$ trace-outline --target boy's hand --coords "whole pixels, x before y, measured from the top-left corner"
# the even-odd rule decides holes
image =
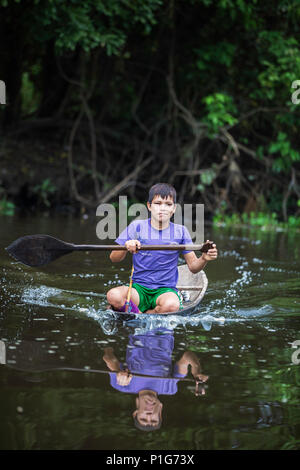
[[[207,376],[203,374],[195,374],[194,377],[196,382],[195,389],[195,395],[197,396],[201,395],[205,395],[205,388],[203,384],[208,380],[209,376]],[[199,384],[200,386],[200,392],[199,389]]]
[[[121,371],[117,373],[117,383],[122,386],[127,386],[131,381],[133,376],[130,374],[128,370],[124,371]]]
[[[202,258],[206,261],[209,261],[217,259],[218,253],[218,251],[215,244],[213,244],[213,248],[209,249],[207,252],[202,254]],[[207,240],[206,243],[214,243],[211,241]]]
[[[200,374],[195,374],[194,377],[197,383],[198,382],[202,382],[202,383],[207,381],[209,377],[210,376],[207,376],[203,374],[198,373]]]
[[[137,253],[138,249],[140,249],[141,245],[141,242],[138,240],[128,240],[125,244],[125,246],[129,252],[133,253]]]

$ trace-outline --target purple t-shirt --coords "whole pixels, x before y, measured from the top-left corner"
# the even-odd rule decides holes
[[[179,379],[185,376],[178,373],[177,366],[172,367],[172,353],[174,346],[174,338],[173,333],[165,329],[159,329],[150,331],[143,335],[130,335],[126,356],[126,361],[129,371],[133,373],[152,376],[153,377],[133,377],[127,386],[122,386],[117,383],[116,373],[110,372],[110,380],[111,386],[118,390],[123,392],[136,394],[142,390],[152,390],[160,394],[169,395],[177,393],[177,383]],[[174,381],[170,376],[178,379]],[[120,369],[124,369],[123,364]]]
[[[157,251],[141,251],[133,255],[133,263],[134,267],[133,282],[138,283],[148,288],[153,289],[161,287],[166,287],[175,288],[178,280],[178,270],[177,268],[179,255],[191,252],[187,250],[181,251],[167,251],[159,250]],[[116,241],[119,245],[124,245],[128,240],[135,239],[139,240],[142,245],[166,245],[175,244],[192,245],[193,242],[187,229],[183,225],[175,224],[171,222],[168,228],[161,230],[155,229],[151,224],[151,218],[144,220],[135,220],[120,234]]]

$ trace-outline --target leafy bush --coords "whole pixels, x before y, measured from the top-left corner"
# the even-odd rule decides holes
[[[249,225],[253,226],[260,227],[264,230],[273,229],[285,230],[288,229],[300,229],[300,217],[293,216],[289,216],[288,221],[286,222],[280,222],[277,217],[277,214],[273,212],[272,213],[254,212],[239,214],[235,213],[230,215],[226,215],[223,211],[219,210],[215,214],[213,218],[213,224],[217,226]]]
[[[50,178],[46,178],[40,185],[36,185],[33,189],[33,192],[37,194],[40,203],[48,207],[50,207],[50,203],[49,198],[53,193],[57,191],[57,190],[56,186],[52,184]]]
[[[203,99],[203,102],[206,106],[207,114],[203,117],[203,122],[207,124],[208,128],[208,134],[212,137],[220,128],[227,124],[232,125],[238,121],[234,114],[238,113],[233,102],[233,98],[223,93],[215,93],[208,96]]]
[[[12,202],[8,201],[4,198],[0,200],[0,215],[3,215],[10,216],[14,215],[15,209],[15,204]]]

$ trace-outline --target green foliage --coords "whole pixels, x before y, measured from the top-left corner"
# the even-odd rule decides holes
[[[112,0],[87,0],[83,2],[79,0],[74,0],[70,3],[59,0],[53,0],[45,4],[42,0],[35,0],[33,32],[37,40],[42,42],[54,39],[58,53],[68,50],[75,50],[78,45],[86,52],[98,46],[105,48],[108,55],[118,55],[126,43],[127,36],[136,25],[140,26],[142,34],[149,34],[153,25],[156,23],[155,12],[162,4],[162,0]]]
[[[211,95],[207,96],[202,100],[206,107],[207,113],[203,118],[203,122],[207,124],[208,130],[208,135],[212,137],[220,128],[227,124],[231,126],[238,122],[237,118],[233,115],[237,113],[236,105],[235,107],[232,97],[222,93],[217,92]]]
[[[51,195],[57,191],[57,189],[55,185],[51,182],[50,178],[46,178],[41,184],[37,185],[33,188],[33,192],[37,194],[39,202],[43,205],[50,207],[50,203],[49,199]]]
[[[288,227],[293,228],[300,228],[300,217],[290,216],[289,215],[287,223]]]
[[[264,146],[260,145],[256,148],[256,153],[257,157],[261,160],[263,160],[264,156],[265,149]]]
[[[277,103],[279,98],[284,97],[285,101],[287,100],[291,83],[300,76],[300,60],[298,40],[294,37],[286,37],[279,31],[262,30],[258,35],[257,41],[258,55],[261,68],[261,72],[258,75],[258,81],[261,87],[251,93],[251,97],[257,98],[258,97],[264,100],[273,100],[276,98]]]
[[[273,154],[278,153],[281,155],[273,161],[272,169],[276,172],[281,172],[281,171],[285,172],[289,171],[291,167],[294,162],[300,162],[300,152],[293,149],[286,133],[282,132],[279,132],[277,138],[277,142],[272,142],[269,146],[269,153]]]
[[[210,186],[214,180],[217,176],[217,174],[215,170],[215,165],[212,166],[212,167],[204,171],[200,174],[200,181],[197,187],[198,190],[203,191],[205,188],[205,186]]]
[[[35,87],[32,81],[28,72],[24,72],[22,76],[21,99],[22,97],[22,108],[23,114],[30,114],[37,110],[39,104],[40,96]]]
[[[154,170],[161,166],[165,148],[170,148],[169,142],[176,142],[180,159],[171,160],[167,171],[170,176],[178,170],[186,170],[198,162],[201,168],[210,168],[199,176],[198,191],[208,191],[211,204],[217,204],[219,192],[226,183],[226,158],[217,176],[212,169],[214,163],[220,164],[225,152],[233,150],[224,148],[225,138],[219,139],[222,128],[233,128],[230,132],[237,143],[248,147],[240,150],[241,190],[234,203],[238,207],[244,194],[251,191],[248,181],[253,181],[263,195],[270,190],[269,183],[264,186],[256,171],[271,171],[282,176],[281,194],[285,192],[290,181],[290,171],[300,162],[300,153],[297,149],[298,130],[300,125],[300,106],[291,102],[293,81],[300,79],[300,64],[299,29],[300,9],[297,1],[264,2],[241,0],[125,0],[72,0],[68,2],[60,0],[0,0],[0,9],[5,19],[3,24],[11,36],[20,31],[18,46],[22,44],[22,59],[16,68],[11,64],[8,77],[17,72],[16,83],[21,83],[22,116],[39,111],[43,118],[58,116],[64,124],[60,133],[65,137],[70,122],[81,108],[77,87],[63,81],[67,77],[76,82],[86,79],[86,91],[92,83],[97,83],[88,102],[98,138],[97,168],[100,168],[102,141],[108,150],[104,159],[99,180],[104,187],[106,178],[112,186],[118,182],[115,169],[120,157],[119,149],[137,140],[132,158],[138,164],[142,150],[150,153],[158,149]],[[17,92],[9,97],[13,117],[5,116],[10,126],[19,120],[20,97]],[[89,152],[82,130],[86,124],[86,115],[80,123],[74,144]],[[165,79],[171,72],[177,102],[171,99]],[[201,130],[198,150],[191,140],[195,136],[192,115]],[[1,53],[3,69],[7,69],[11,55],[3,45]],[[275,196],[269,210],[278,212],[279,200]],[[78,185],[83,185],[92,177],[87,171],[85,177],[79,178]],[[133,191],[138,198],[141,186],[136,185]],[[103,138],[99,134],[104,122],[105,128]],[[195,159],[197,151],[204,153]],[[228,192],[236,191],[232,184]],[[78,154],[74,152],[74,166]],[[147,134],[147,144],[142,136]],[[207,142],[207,137],[215,142]]]
[[[294,438],[296,437],[291,436],[288,442],[285,443],[281,448],[281,450],[299,450],[300,448],[300,439]]]
[[[0,203],[0,215],[3,215],[10,216],[14,215],[15,209],[15,205],[14,203],[7,200],[6,192],[5,189],[0,186],[0,198],[1,196]]]
[[[276,213],[253,212],[240,214],[235,213],[228,215],[224,213],[225,206],[218,211],[217,210],[213,218],[213,224],[217,226],[235,226],[248,225],[256,227],[259,227],[263,230],[277,230],[300,229],[300,217],[289,216],[287,222],[280,222]]]
[[[14,215],[15,209],[15,204],[12,202],[6,200],[6,198],[4,198],[0,200],[0,215],[3,215],[10,216]]]
[[[212,66],[220,65],[229,67],[232,63],[237,46],[234,44],[224,41],[218,43],[213,45],[204,45],[200,48],[194,49],[197,57],[196,64],[197,68],[201,71],[205,70],[210,71]]]
[[[282,193],[278,188],[274,187],[272,189],[267,196],[268,202],[268,208],[270,212],[275,212],[280,213],[280,212],[282,209]]]

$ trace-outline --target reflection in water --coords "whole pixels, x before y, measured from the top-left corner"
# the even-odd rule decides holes
[[[52,354],[54,345],[47,341],[38,341],[17,340],[13,341],[0,341],[3,345],[2,351],[2,358],[4,358],[3,362],[0,361],[0,363],[4,364],[14,369],[22,371],[36,372],[45,371],[53,369],[59,369],[64,366],[64,361],[59,359],[54,355]],[[34,382],[34,377],[30,380]]]
[[[164,396],[175,396],[172,401],[191,417],[193,413],[201,413],[202,425],[195,432],[205,448],[211,448],[215,439],[225,435],[229,440],[226,447],[241,448],[251,433],[272,428],[276,432],[279,426],[285,425],[287,417],[284,413],[285,405],[275,399],[258,400],[249,398],[240,400],[242,392],[251,385],[241,386],[243,382],[237,380],[234,389],[229,391],[222,369],[218,367],[220,374],[216,370],[217,360],[210,364],[209,393],[204,394],[206,385],[200,383],[198,394],[205,395],[205,402],[200,400],[196,407],[186,390],[192,387],[195,394],[195,377],[205,383],[209,377],[201,375],[199,358],[193,352],[187,351],[183,353],[178,361],[174,363],[171,358],[174,353],[174,342],[173,331],[161,328],[140,334],[129,335],[126,352],[126,359],[122,364],[116,356],[112,348],[105,348],[103,358],[108,366],[106,370],[86,369],[66,366],[67,360],[61,360],[59,355],[48,353],[54,345],[48,341],[34,341],[18,340],[1,342],[2,362],[11,368],[28,372],[22,379],[32,382],[44,382],[46,387],[51,383],[51,376],[36,373],[51,370],[78,371],[78,381],[88,371],[90,377],[100,374],[110,375],[110,383],[113,388],[125,394],[136,394],[135,400],[123,402],[116,400],[114,406],[114,418],[109,411],[109,424],[119,413],[116,403],[126,403],[129,425],[133,428],[130,413],[138,430],[156,430],[162,425]],[[46,408],[57,410],[54,429],[56,433],[58,422],[62,427],[66,416],[61,410],[67,408],[70,399],[73,404],[71,408],[73,413],[74,400],[81,396],[77,389],[70,388],[67,394],[63,393],[63,405],[58,406],[56,392],[48,394],[51,388],[39,391],[41,398],[39,402],[39,395],[29,392],[29,396],[39,403],[39,409],[44,404]],[[18,395],[13,395],[14,405],[21,404],[28,422],[35,423],[36,417],[28,413],[29,406],[21,400]],[[82,404],[79,399],[76,403],[78,427],[82,421]],[[103,411],[110,403],[110,396],[102,393]],[[190,381],[192,386],[178,390],[178,381]],[[186,379],[189,366],[191,366],[194,379]],[[92,405],[97,395],[93,395],[93,399],[90,403],[94,414],[99,405]],[[218,394],[215,389],[222,390],[222,404],[218,403]],[[83,388],[82,399],[85,405],[86,390],[80,381]],[[97,394],[101,393],[99,382],[95,382]],[[169,418],[162,430],[170,428]],[[68,382],[67,376],[63,376],[63,384]],[[101,387],[107,384],[106,380],[101,382]],[[69,363],[74,364],[74,360]]]
[[[110,383],[115,389],[125,393],[137,394],[136,403],[136,409],[133,413],[134,422],[137,428],[146,431],[152,431],[160,428],[162,421],[162,411],[163,405],[158,396],[162,395],[173,395],[177,393],[177,382],[187,376],[189,365],[197,385],[195,393],[205,395],[205,389],[203,385],[199,393],[199,382],[205,383],[209,377],[202,374],[200,362],[195,353],[187,350],[176,363],[172,364],[172,354],[174,347],[174,339],[173,332],[163,328],[155,329],[142,334],[130,335],[126,353],[126,363],[121,363],[115,355],[112,347],[105,348],[103,358],[107,366],[111,370],[110,377]],[[139,374],[138,376],[132,374]]]
[[[257,429],[277,425],[283,424],[283,412],[282,408],[280,404],[276,402],[259,402],[257,406],[253,407],[240,406],[239,413],[246,418],[247,422],[242,424],[241,428],[244,432],[250,430],[254,423]]]
[[[177,384],[179,380],[184,380],[188,373],[188,369],[191,365],[191,371],[196,385],[195,390],[195,395],[205,395],[204,385],[198,385],[208,381],[208,376],[201,373],[201,366],[196,354],[191,351],[184,352],[179,360],[174,365],[171,360],[174,347],[174,340],[173,331],[161,328],[139,335],[129,335],[129,341],[127,346],[126,363],[120,363],[115,355],[112,347],[105,348],[103,358],[108,368],[106,371],[68,367],[56,357],[48,353],[52,345],[47,341],[33,341],[19,340],[12,342],[1,341],[1,363],[17,370],[36,372],[55,370],[63,370],[89,372],[109,373],[111,386],[122,392],[136,394],[136,410],[132,413],[136,428],[147,431],[152,431],[160,428],[162,421],[162,411],[163,405],[158,396],[163,395],[173,395],[177,393]],[[29,376],[24,378],[32,382],[44,380],[39,376]]]

